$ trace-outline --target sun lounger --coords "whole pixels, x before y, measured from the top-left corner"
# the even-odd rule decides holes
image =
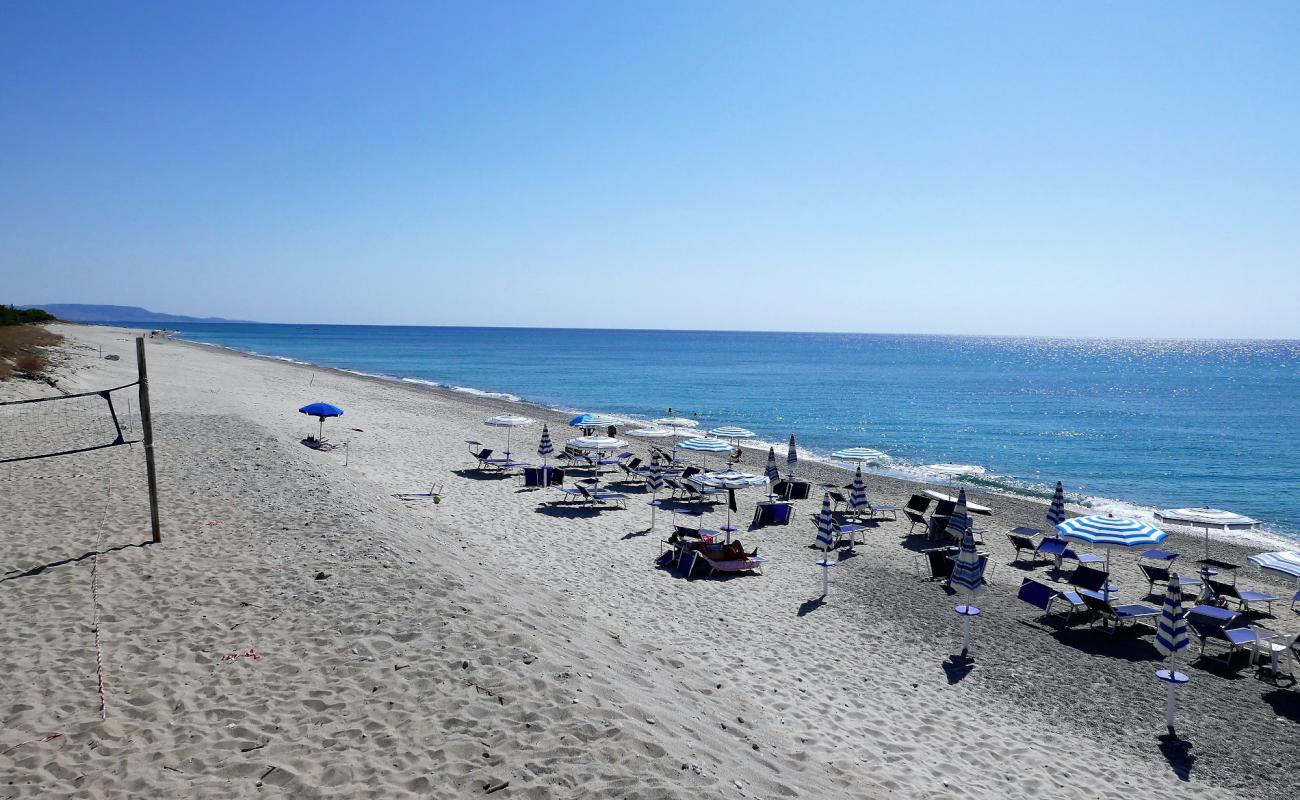
[[[919,574],[921,570],[921,565],[924,565],[925,572],[922,576],[925,580],[938,581],[946,581],[951,575],[955,562],[951,557],[957,553],[958,547],[939,547],[920,551],[917,555],[915,562]]]
[[[1067,624],[1075,611],[1087,608],[1081,598],[1076,593],[1063,593],[1047,585],[1029,578],[1024,578],[1017,596],[1021,600],[1030,604],[1044,611],[1045,616],[1053,615],[1053,607],[1058,604],[1068,606],[1069,610],[1066,614]]]
[[[728,573],[752,571],[762,574],[762,567],[766,560],[763,556],[757,556],[757,551],[752,555],[747,555],[741,558],[716,558],[710,555],[710,548],[701,548],[696,551],[697,558],[710,569],[710,575],[722,572]]]
[[[859,543],[866,544],[865,535],[866,525],[855,523],[843,523],[836,526],[835,534],[837,543],[845,537],[847,537],[851,546]]]
[[[1241,590],[1232,584],[1206,578],[1205,585],[1207,596],[1226,602],[1234,602],[1241,611],[1250,611],[1250,603],[1267,603],[1268,610],[1271,615],[1271,603],[1281,598],[1274,595],[1247,590]]]
[[[1188,611],[1185,617],[1190,631],[1200,642],[1199,655],[1208,658],[1215,658],[1205,654],[1206,645],[1213,641],[1220,644],[1226,648],[1226,652],[1216,659],[1228,665],[1236,653],[1254,646],[1256,639],[1254,630],[1249,627],[1241,613],[1211,605],[1197,605]]]
[[[583,497],[590,505],[594,506],[611,503],[620,505],[626,508],[626,502],[628,495],[618,492],[606,491],[595,489],[590,490],[584,486],[576,487]]]
[[[1033,539],[1039,532],[1034,529],[1019,527],[1007,533],[1007,537],[1016,551],[1014,561],[1021,561],[1021,551],[1029,551],[1031,561],[1037,561],[1039,556],[1039,543]]]
[[[908,534],[912,535],[917,525],[921,525],[924,531],[929,532],[929,522],[924,515],[932,502],[931,498],[921,495],[913,494],[903,509],[903,513],[910,523]]]
[[[1137,566],[1149,582],[1149,594],[1155,594],[1155,583],[1164,584],[1166,591],[1172,576],[1170,568],[1140,563]],[[1179,576],[1180,589],[1198,588],[1202,585],[1199,579]]]
[[[793,505],[788,502],[763,502],[756,505],[752,527],[759,528],[768,525],[788,525],[792,517]]]
[[[476,459],[477,463],[476,469],[483,470],[503,470],[508,467],[517,464],[507,457],[493,457],[494,450],[490,448],[483,448],[477,451],[471,450],[471,455]]]
[[[833,513],[843,509],[847,509],[847,498],[841,493],[834,490],[828,490],[827,494],[831,500]]]
[[[1113,622],[1114,626],[1109,629],[1113,633],[1126,624],[1133,625],[1143,620],[1152,619],[1160,616],[1161,609],[1143,604],[1114,604],[1088,591],[1079,592],[1085,606],[1094,613],[1093,623],[1100,620],[1110,628],[1109,623]]]
[[[541,467],[525,466],[522,471],[522,475],[524,482],[524,488],[542,488],[552,485],[552,480],[553,468],[546,466]]]
[[[1270,639],[1262,639],[1257,636],[1256,641],[1252,646],[1251,663],[1258,669],[1262,670],[1267,667],[1275,683],[1284,673],[1289,676],[1292,684],[1296,684],[1295,669],[1295,661],[1300,658],[1300,632],[1289,637],[1274,637]]]
[[[1079,589],[1099,595],[1106,595],[1115,593],[1119,591],[1118,585],[1108,582],[1108,573],[1090,567],[1080,566],[1071,575],[1068,582]]]

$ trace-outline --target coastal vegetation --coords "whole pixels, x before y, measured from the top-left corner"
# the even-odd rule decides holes
[[[54,333],[37,323],[52,321],[55,317],[40,309],[17,309],[12,306],[0,306],[0,380],[8,380],[15,375],[25,378],[50,382],[50,378],[46,373],[49,361],[46,349],[60,344],[64,341],[61,335]]]

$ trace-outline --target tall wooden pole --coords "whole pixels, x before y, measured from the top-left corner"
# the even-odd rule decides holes
[[[151,522],[152,540],[155,544],[161,542],[156,474],[153,446],[153,438],[144,339],[143,337],[136,337],[136,346],[139,383],[139,397],[148,486]]]

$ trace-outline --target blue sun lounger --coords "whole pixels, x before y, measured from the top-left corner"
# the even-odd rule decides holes
[[[1255,642],[1255,632],[1245,621],[1241,613],[1211,605],[1196,605],[1186,613],[1186,621],[1191,632],[1200,642],[1199,655],[1229,664],[1233,656],[1239,651],[1249,650]],[[1211,641],[1215,641],[1226,647],[1226,652],[1218,657],[1209,656],[1205,654],[1206,645]]]
[[[1086,607],[1095,613],[1094,624],[1099,619],[1104,623],[1115,622],[1113,627],[1108,626],[1112,634],[1126,624],[1133,625],[1140,621],[1160,617],[1161,609],[1143,604],[1125,604],[1115,605],[1088,591],[1079,593]]]
[[[1029,578],[1024,578],[1018,593],[1017,598],[1042,610],[1045,616],[1050,616],[1054,613],[1053,607],[1058,603],[1068,606],[1069,610],[1066,614],[1066,621],[1069,622],[1074,612],[1087,607],[1077,593],[1059,591],[1047,585]]]

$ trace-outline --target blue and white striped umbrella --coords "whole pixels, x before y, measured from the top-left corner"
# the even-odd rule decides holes
[[[1166,538],[1168,534],[1148,524],[1135,520],[1107,515],[1090,515],[1067,520],[1054,526],[1065,538],[1109,548],[1114,547],[1123,547],[1127,548],[1157,544]]]
[[[983,570],[976,547],[972,530],[968,527],[963,535],[954,567],[949,579],[950,586],[973,594],[977,593],[984,583]]]
[[[676,417],[666,417],[652,420],[654,424],[672,428],[695,428],[699,426],[699,422],[688,418]]]
[[[670,438],[676,435],[674,431],[664,428],[644,428],[627,431],[625,435],[641,438]]]
[[[603,453],[626,447],[628,443],[623,440],[606,436],[595,435],[591,436],[574,438],[567,440],[566,445],[576,449]]]
[[[583,413],[575,417],[568,422],[569,426],[579,428],[589,428],[604,427],[621,424],[621,420],[606,415],[590,413]]]
[[[864,462],[869,463],[880,463],[888,460],[888,456],[883,452],[871,448],[859,447],[852,447],[834,451],[830,457],[840,460],[856,462],[860,464]]]
[[[707,453],[732,452],[733,446],[719,439],[710,437],[699,437],[683,441],[677,446],[683,449],[704,453],[703,461],[707,468]]]
[[[754,438],[757,434],[744,428],[735,426],[722,426],[708,431],[709,435],[713,437],[738,440],[741,439]]]
[[[1189,645],[1186,620],[1182,608],[1181,590],[1177,574],[1172,574],[1169,579],[1165,598],[1157,628],[1155,647],[1161,654],[1167,657]]]
[[[1276,572],[1295,578],[1300,578],[1300,551],[1281,551],[1257,554],[1247,557],[1249,562],[1259,568]]]
[[[549,432],[548,426],[544,424],[544,426],[537,450],[538,455],[544,459],[554,453],[554,447]]]
[[[817,525],[818,535],[815,544],[827,552],[834,547],[835,525],[830,496],[827,492],[824,496],[822,509],[817,518]]]
[[[796,445],[795,435],[792,432],[789,441],[786,460],[787,464],[787,474],[792,477],[794,468],[798,460],[798,455]]]
[[[946,532],[955,539],[959,539],[964,543],[964,539],[968,534],[973,536],[973,528],[966,498],[965,489],[960,489],[954,510],[949,515],[946,528]]]
[[[767,464],[765,470],[765,475],[769,480],[774,482],[779,480],[779,475],[774,448],[770,446],[769,450]]]
[[[1052,501],[1046,516],[1046,520],[1049,525],[1056,526],[1064,522],[1066,518],[1064,494],[1063,486],[1062,482],[1058,481]]]
[[[847,505],[854,511],[858,511],[867,507],[868,503],[862,476],[861,465],[859,464],[856,470]]]
[[[653,459],[651,464],[646,474],[646,482],[647,488],[652,494],[656,494],[663,489],[665,485],[661,468],[658,459]]]

